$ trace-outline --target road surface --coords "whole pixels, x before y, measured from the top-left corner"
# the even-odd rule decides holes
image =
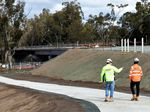
[[[104,102],[104,90],[95,89],[89,88],[80,87],[66,86],[56,84],[52,84],[35,82],[28,81],[22,80],[17,80],[4,77],[0,76],[0,82],[3,83],[11,85],[14,85],[23,87],[38,90],[48,92],[54,92],[54,93],[66,95],[74,98],[81,99],[94,103],[99,109],[102,112],[150,112],[150,97],[142,96],[140,97],[140,101],[130,101],[131,95],[132,94],[128,94],[117,92],[115,92],[114,102]]]

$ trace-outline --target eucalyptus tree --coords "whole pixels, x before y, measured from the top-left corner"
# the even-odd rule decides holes
[[[62,43],[66,41],[66,38],[64,37],[65,33],[65,22],[66,22],[65,18],[65,14],[62,10],[60,11],[59,11],[53,14],[54,24],[55,24],[54,31],[55,29],[54,36],[54,41],[58,47],[58,43]]]
[[[51,14],[49,9],[43,9],[42,13],[40,14],[38,18],[34,21],[34,25],[35,24],[37,25],[34,27],[37,27],[32,29],[33,34],[35,32],[37,33],[33,35],[35,36],[34,39],[35,37],[34,44],[37,45],[51,45],[51,44],[53,41],[54,34],[52,33],[56,32],[54,30],[55,25],[53,16],[52,12]],[[36,29],[35,31],[33,30]]]
[[[109,28],[109,39],[110,41],[114,40],[117,45],[119,41],[119,40],[121,37],[120,33],[122,32],[120,32],[121,30],[120,31],[121,27],[115,23],[121,23],[117,21],[119,20],[118,19],[122,10],[126,7],[128,6],[128,4],[124,4],[123,6],[123,4],[117,5],[115,5],[111,3],[110,3],[106,5],[111,8],[109,25],[108,30]],[[120,10],[117,12],[115,12],[115,8],[118,8]]]
[[[78,41],[81,37],[82,39],[81,35],[81,31],[83,27],[82,28],[83,24],[82,26],[82,20],[84,16],[84,15],[79,2],[76,1],[78,0],[73,0],[75,1],[67,2],[63,2],[62,5],[64,5],[64,9],[63,7],[62,11],[64,14],[63,29],[64,27],[64,34],[62,38],[65,38],[66,42],[73,42]]]
[[[52,45],[50,44],[54,42],[54,33],[55,33],[54,29],[55,25],[53,15],[54,14],[50,13],[50,10],[48,9],[43,8],[42,13],[41,12],[38,16],[36,15],[35,14],[34,18],[28,19],[26,24],[26,28],[24,33],[19,42],[19,46],[29,46],[46,45]]]
[[[136,5],[135,10],[136,8],[136,12],[128,12],[124,13],[124,15],[122,17],[122,25],[125,26],[129,26],[127,27],[130,33],[129,33],[128,37],[132,39],[135,38],[137,38],[138,41],[141,41],[141,38],[147,36],[145,35],[149,35],[149,31],[148,29],[150,25],[149,19],[150,7],[150,3],[148,2],[146,1],[148,0],[142,0],[142,2],[137,2]]]
[[[106,42],[108,39],[108,30],[110,22],[109,24],[109,22],[111,18],[110,14],[107,13],[106,15],[103,15],[103,13],[101,13],[100,12],[99,17],[96,18],[96,26],[97,32],[100,37],[101,40]]]
[[[56,42],[58,46],[58,42],[75,42],[81,39],[82,33],[83,24],[82,23],[83,13],[81,9],[80,4],[76,1],[73,1],[69,2],[64,2],[61,4],[65,7],[63,9],[54,13],[51,13],[50,10],[46,9],[43,9],[42,13],[38,16],[36,16],[32,19],[29,19],[27,23],[28,27],[25,32],[20,41],[20,45],[43,45],[56,44]]]
[[[24,19],[25,15],[24,17],[24,9],[25,3],[20,1],[10,0],[0,0],[0,37],[3,43],[2,45],[4,53],[3,51],[2,56],[2,62],[5,63],[9,63],[9,65],[12,63],[11,60],[12,59],[11,48],[15,47],[16,46],[17,46],[18,41],[20,38],[22,34]]]
[[[82,39],[82,42],[87,43],[95,42],[97,39],[97,32],[95,28],[95,17],[91,15],[89,15],[89,18],[85,24],[83,25],[82,34],[83,35],[81,39]]]
[[[93,25],[93,24],[88,21],[89,22],[86,22],[83,26],[83,28],[81,32],[82,38],[80,38],[80,41],[83,43],[90,43],[96,41],[96,34],[95,36],[96,32],[96,31]]]
[[[138,3],[139,5],[139,7],[137,7],[137,12],[139,12],[141,16],[139,30],[141,34],[142,32],[142,37],[144,37],[147,45],[148,44],[150,43],[150,2],[147,1],[149,0],[140,0],[143,1]],[[140,9],[141,7],[142,9],[143,10]]]

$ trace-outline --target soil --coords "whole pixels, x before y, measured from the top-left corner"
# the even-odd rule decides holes
[[[43,94],[39,92],[35,91],[28,90],[16,88],[17,87],[7,86],[1,85],[0,88],[0,104],[1,112],[84,112],[84,110],[80,105],[80,104],[72,100],[66,99],[65,100],[64,96],[57,95],[50,93],[52,94]],[[66,106],[69,105],[71,106]]]
[[[77,99],[74,99],[70,97],[63,95],[62,95],[51,93],[42,92],[25,88],[24,88],[13,86],[2,84],[0,86],[0,104],[1,112],[92,112],[91,109],[94,112],[99,112],[98,108],[93,104],[89,102]],[[47,83],[51,83],[68,84],[70,83],[72,86],[71,82],[67,82],[62,80],[52,79],[47,77],[39,76],[33,76],[29,74],[4,74],[0,76],[3,76],[15,79],[26,80],[42,82]],[[79,85],[79,83],[76,84]]]

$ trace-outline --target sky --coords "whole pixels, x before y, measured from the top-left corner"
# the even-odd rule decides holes
[[[115,8],[116,14],[118,16],[128,11],[135,12],[135,6],[136,2],[140,1],[142,0],[78,0],[79,4],[80,3],[83,13],[84,11],[84,16],[87,21],[89,15],[91,14],[93,15],[97,15],[101,12],[103,12],[105,14],[109,12],[110,14],[111,9],[108,7],[107,6],[108,3],[113,3],[115,5],[126,4],[130,4],[127,7],[122,10],[117,10],[119,9]],[[42,11],[43,8],[49,9],[51,13],[55,13],[55,12],[60,10],[64,7],[60,4],[62,4],[62,2],[71,1],[73,0],[22,0],[25,1],[26,5],[25,6],[25,13],[29,19],[30,18],[34,17],[34,15],[39,15]]]

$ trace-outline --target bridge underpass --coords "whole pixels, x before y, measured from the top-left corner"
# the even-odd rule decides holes
[[[43,62],[53,58],[63,53],[69,49],[67,48],[19,48],[15,49],[15,55],[14,53],[13,57],[15,60],[15,62],[21,62],[25,61],[26,57],[31,56],[33,56],[33,58],[36,57],[37,59],[37,61],[39,61]],[[34,59],[33,61],[35,61]]]

